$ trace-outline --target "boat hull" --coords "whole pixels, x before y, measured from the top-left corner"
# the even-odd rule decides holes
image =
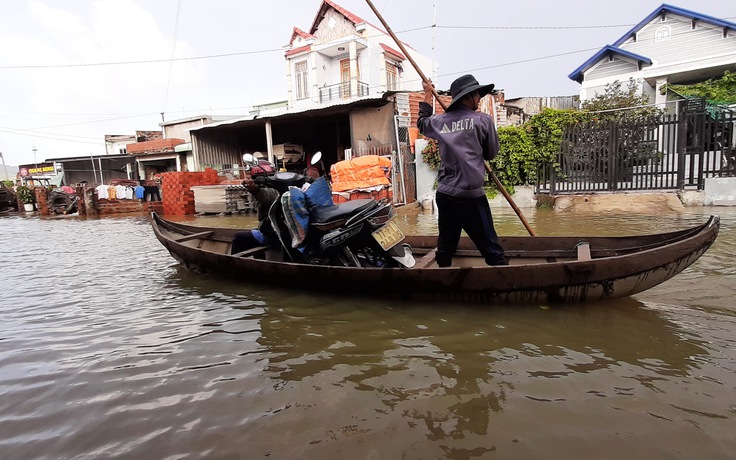
[[[470,241],[462,239],[456,260],[458,266],[441,268],[422,259],[432,260],[432,245],[436,243],[436,236],[408,236],[407,240],[418,255],[418,268],[364,268],[325,266],[283,262],[278,251],[266,251],[256,256],[238,257],[229,254],[229,243],[235,230],[197,227],[168,222],[154,213],[152,225],[157,238],[182,265],[198,272],[277,285],[331,292],[424,299],[475,301],[486,303],[550,303],[595,301],[629,296],[651,288],[670,279],[695,262],[715,241],[719,228],[719,219],[713,215],[705,224],[691,229],[654,235],[623,237],[501,237],[501,243],[512,260],[509,266],[486,266]],[[590,247],[591,258],[580,257],[580,244]]]

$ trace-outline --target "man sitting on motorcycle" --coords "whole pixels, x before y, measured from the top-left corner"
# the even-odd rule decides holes
[[[257,229],[239,231],[235,233],[232,242],[231,254],[235,254],[260,246],[272,246],[279,245],[279,240],[271,224],[268,214],[271,205],[278,199],[280,195],[278,191],[272,188],[266,187],[261,188],[254,182],[252,178],[248,177],[242,183],[255,199],[257,206],[258,225]]]

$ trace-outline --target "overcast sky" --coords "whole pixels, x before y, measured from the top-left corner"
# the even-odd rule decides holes
[[[42,161],[49,158],[104,154],[104,134],[133,134],[137,130],[159,130],[163,111],[166,121],[204,114],[244,115],[252,105],[286,99],[284,46],[289,42],[294,25],[308,32],[322,0],[62,0],[6,1],[0,7],[0,149],[8,166]],[[576,95],[579,86],[566,77],[602,47],[615,41],[663,3],[655,0],[463,0],[372,0],[392,29],[406,44],[439,63],[437,86],[446,90],[455,77],[472,72],[481,83],[494,83],[506,92],[506,97]],[[673,0],[668,4],[736,22],[736,0]],[[377,26],[381,24],[363,0],[336,0],[338,4]],[[437,28],[432,27],[434,15],[435,4]]]

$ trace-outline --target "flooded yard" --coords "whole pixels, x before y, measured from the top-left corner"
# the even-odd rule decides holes
[[[524,210],[539,235],[616,235],[649,233],[684,228],[706,220],[711,213],[722,216],[721,234],[712,248],[694,265],[670,281],[634,297],[608,302],[558,306],[496,306],[386,301],[293,290],[286,278],[278,288],[202,276],[182,269],[154,237],[147,217],[40,219],[36,217],[0,217],[0,285],[2,289],[0,340],[0,450],[4,459],[108,458],[452,458],[730,458],[736,448],[736,307],[732,301],[736,275],[736,210],[729,208],[689,208],[683,213],[591,213]],[[428,212],[402,217],[400,224],[407,233],[436,233],[436,216]],[[493,210],[499,235],[526,234],[512,211]],[[255,216],[186,218],[199,225],[254,226]]]

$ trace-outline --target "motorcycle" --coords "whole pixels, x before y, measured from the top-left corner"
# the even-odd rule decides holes
[[[354,200],[339,204],[320,205],[308,210],[308,226],[303,244],[293,248],[294,222],[285,214],[283,200],[279,199],[270,208],[269,217],[283,247],[291,260],[315,264],[360,267],[412,267],[416,263],[408,244],[402,243],[405,237],[396,224],[391,220],[394,215],[393,206],[389,203],[380,203],[374,199],[366,199]],[[283,196],[292,187],[300,188],[306,183],[313,183],[315,179],[305,174],[293,172],[277,172],[272,174],[257,174],[252,176],[256,185],[274,188]],[[256,160],[249,154],[245,154],[243,158],[246,166],[252,166]],[[312,164],[319,162],[322,154],[318,152],[312,156]]]

